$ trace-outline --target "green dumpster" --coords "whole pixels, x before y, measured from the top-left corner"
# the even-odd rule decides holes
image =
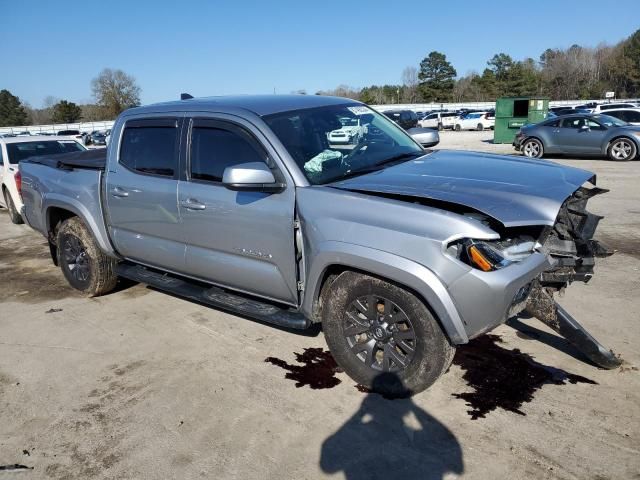
[[[519,128],[526,124],[535,123],[539,122],[545,119],[548,112],[549,99],[544,97],[505,97],[497,100],[496,105],[494,136],[494,143],[512,143]]]

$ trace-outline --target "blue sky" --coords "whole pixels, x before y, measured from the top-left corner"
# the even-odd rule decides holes
[[[483,68],[492,55],[502,51],[518,59],[530,56],[536,59],[546,47],[567,47],[575,43],[588,46],[617,42],[639,28],[637,0],[619,0],[605,4],[598,0],[478,1],[332,1],[187,1],[91,1],[77,2],[0,0],[1,23],[0,36],[3,64],[0,70],[0,89],[5,88],[37,108],[47,95],[76,102],[91,101],[90,81],[105,67],[119,68],[134,76],[142,88],[142,104],[174,99],[184,90],[198,96],[245,93],[284,93],[305,88],[309,93],[343,84],[360,87],[372,84],[399,83],[403,67],[415,65],[433,49],[445,53],[460,75]]]

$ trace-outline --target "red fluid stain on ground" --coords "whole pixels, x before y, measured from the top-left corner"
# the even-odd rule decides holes
[[[465,400],[470,409],[468,413],[472,419],[485,418],[486,414],[499,408],[521,415],[526,415],[520,408],[525,403],[531,402],[535,393],[545,385],[561,385],[582,383],[597,384],[597,382],[579,375],[572,374],[561,369],[541,364],[533,359],[530,355],[523,353],[518,349],[509,350],[499,345],[502,341],[498,335],[484,335],[457,349],[453,363],[464,370],[463,378],[473,390],[472,392],[457,393],[451,394],[456,398]]]
[[[297,388],[308,386],[312,389],[322,389],[331,388],[341,383],[341,380],[334,375],[342,371],[338,366],[329,351],[325,351],[321,348],[306,348],[303,353],[294,353],[296,361],[302,365],[296,365],[290,364],[283,360],[273,357],[266,358],[265,361],[289,371],[285,374],[285,378],[294,380]]]

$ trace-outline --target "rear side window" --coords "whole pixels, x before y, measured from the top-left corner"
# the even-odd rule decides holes
[[[631,110],[624,112],[625,116],[621,119],[628,122],[640,123],[640,111],[632,111]]]
[[[221,182],[225,168],[249,162],[266,162],[267,155],[243,132],[232,129],[219,128],[195,123],[192,130],[190,165],[190,177],[195,180]]]
[[[127,122],[124,128],[121,145],[119,162],[126,167],[137,172],[162,176],[173,177],[177,170],[178,146],[178,131],[176,119],[151,119],[147,120],[136,120]]]

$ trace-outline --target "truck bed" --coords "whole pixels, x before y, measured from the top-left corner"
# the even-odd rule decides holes
[[[22,177],[23,217],[31,227],[48,237],[49,230],[54,228],[59,220],[56,216],[57,209],[69,211],[80,217],[94,234],[99,245],[106,253],[114,254],[110,243],[103,216],[101,195],[103,176],[106,160],[106,149],[101,149],[74,153],[29,158],[20,162],[20,170]]]
[[[33,163],[40,164],[55,168],[71,170],[77,168],[99,170],[104,171],[106,163],[107,149],[96,149],[77,152],[73,152],[54,155],[30,157],[20,163]]]

